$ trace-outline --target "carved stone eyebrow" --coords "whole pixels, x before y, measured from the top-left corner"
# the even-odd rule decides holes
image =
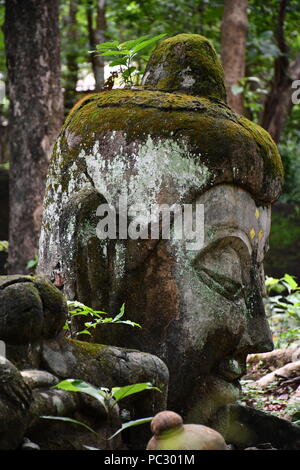
[[[222,246],[223,242],[225,247],[228,243],[228,241],[232,241],[233,248],[235,248],[234,244],[236,240],[241,243],[244,248],[248,253],[250,257],[253,251],[253,247],[246,232],[242,229],[237,229],[234,227],[222,226],[217,228],[209,241],[207,243],[207,239],[205,239],[204,246],[200,252],[203,257],[206,252],[210,251],[215,248]]]

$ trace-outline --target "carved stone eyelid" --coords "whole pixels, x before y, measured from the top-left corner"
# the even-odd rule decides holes
[[[214,235],[214,239],[209,242],[201,251],[197,253],[193,261],[195,263],[201,259],[205,257],[206,253],[207,253],[215,249],[221,248],[222,244],[224,247],[230,244],[236,253],[240,259],[240,252],[234,247],[234,242],[238,241],[244,245],[247,250],[247,255],[250,261],[253,252],[253,248],[252,248],[246,233],[240,230],[226,230],[227,233],[225,235],[223,228],[222,230],[218,230],[218,232],[221,232],[219,236]]]
[[[219,275],[211,270],[204,267],[200,267],[198,274],[200,279],[211,289],[215,291],[223,296],[229,300],[237,300],[242,297],[244,290],[244,285],[236,281],[225,275]]]

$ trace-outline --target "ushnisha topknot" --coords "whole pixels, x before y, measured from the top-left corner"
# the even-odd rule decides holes
[[[180,92],[192,95],[210,98],[220,100],[226,103],[226,93],[224,83],[224,73],[221,63],[211,42],[206,38],[197,34],[179,34],[160,42],[152,53],[144,75],[143,82],[145,88],[154,89],[170,92]]]
[[[152,431],[154,435],[159,435],[171,429],[183,427],[183,421],[180,415],[172,411],[164,411],[157,414],[156,414],[151,423],[151,431]]]
[[[154,435],[147,444],[146,450],[226,450],[226,444],[222,435],[216,431],[206,426],[194,424],[188,424],[184,425],[180,415],[172,411],[166,410],[155,415],[151,423],[151,430]]]

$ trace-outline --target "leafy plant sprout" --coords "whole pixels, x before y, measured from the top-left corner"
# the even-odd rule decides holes
[[[299,346],[300,342],[300,288],[293,276],[286,274],[282,278],[278,279],[270,277],[266,277],[266,285],[268,296],[265,302],[266,312],[269,318],[269,322],[273,333],[273,338],[276,348],[289,347],[294,347]],[[276,295],[271,295],[275,293]]]
[[[59,383],[51,388],[56,388],[68,391],[83,393],[95,398],[103,407],[107,413],[109,425],[111,424],[113,411],[114,407],[123,399],[146,390],[155,390],[161,393],[160,389],[154,386],[149,382],[141,383],[120,387],[114,387],[110,389],[102,387],[97,388],[83,381],[76,379],[67,379]],[[121,427],[114,434],[109,437],[106,437],[108,446],[110,449],[110,441],[121,432],[126,429],[150,422],[154,418],[152,417],[140,418],[142,419],[133,420],[123,423]],[[80,421],[67,417],[51,416],[41,416],[41,418],[68,422],[82,426],[94,434],[99,435],[96,431],[84,423]]]
[[[107,323],[114,324],[125,324],[134,327],[142,328],[139,324],[128,320],[120,320],[124,316],[125,310],[125,304],[122,305],[120,310],[118,314],[114,317],[108,316],[109,314],[107,312],[94,310],[82,303],[77,301],[68,301],[69,313],[71,316],[71,318],[79,316],[84,316],[90,319],[84,323],[85,329],[76,333],[76,336],[83,334],[91,335],[90,330],[95,329],[98,325]],[[72,335],[71,326],[71,319],[68,319],[65,324],[64,329],[69,330]]]
[[[39,259],[37,254],[33,259],[31,259],[27,262],[26,269],[30,271],[35,272],[35,271],[37,267]]]
[[[104,57],[108,60],[110,67],[119,66],[119,73],[122,78],[122,82],[127,86],[132,86],[138,83],[139,78],[143,73],[134,65],[134,61],[146,61],[149,59],[149,55],[144,55],[142,51],[152,46],[167,35],[165,34],[161,34],[151,38],[149,35],[143,36],[137,39],[120,43],[116,40],[114,41],[104,42],[96,46],[96,51],[90,51],[98,53],[96,55]]]
[[[9,242],[5,240],[1,241],[3,240],[0,240],[0,251],[6,252],[7,254],[9,246]]]

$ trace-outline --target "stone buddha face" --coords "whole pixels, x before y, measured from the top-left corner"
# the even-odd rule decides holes
[[[169,367],[170,375],[169,407],[197,422],[207,422],[217,409],[236,400],[239,395],[239,379],[245,372],[247,354],[272,350],[272,339],[265,315],[262,298],[264,287],[263,260],[270,228],[270,206],[260,207],[246,190],[230,184],[219,184],[206,191],[193,200],[193,209],[198,205],[204,207],[204,225],[198,225],[197,230],[204,231],[204,242],[198,247],[191,249],[190,241],[185,236],[175,239],[171,228],[170,239],[151,240],[149,226],[149,239],[116,240],[107,250],[110,255],[110,262],[114,267],[112,274],[115,280],[119,278],[110,297],[111,307],[120,297],[125,301],[128,318],[141,324],[143,329],[134,332],[123,329],[109,333],[99,331],[99,340],[143,349],[161,357]],[[129,178],[127,187],[143,187],[144,201],[158,202],[162,200],[170,207],[185,199],[184,192],[180,198],[178,183],[169,184],[166,192],[163,178],[159,187],[158,178],[154,178],[158,185],[155,197],[149,176],[148,185],[140,180],[141,176],[138,172]],[[191,166],[181,189],[197,179],[198,170]],[[129,193],[129,202],[137,207],[141,204],[139,192]],[[129,217],[129,224],[137,226],[141,219],[139,210],[136,216]],[[120,180],[118,187],[123,186]]]
[[[135,292],[134,301],[144,312],[143,328],[155,330],[156,343],[149,330],[153,348],[157,344],[156,354],[163,356],[170,369],[170,385],[169,406],[189,416],[190,421],[207,422],[216,409],[235,401],[239,395],[239,379],[245,372],[247,354],[272,350],[272,339],[265,315],[262,299],[264,288],[263,262],[270,226],[270,208],[257,206],[252,196],[243,189],[230,185],[217,185],[195,199],[195,204],[203,204],[205,213],[204,226],[204,244],[200,249],[189,250],[187,240],[160,241],[146,261],[142,270],[144,277],[139,282],[139,288],[128,285],[130,292]]]
[[[40,246],[39,273],[51,275],[57,270],[68,298],[75,298],[93,307],[116,314],[125,302],[127,318],[140,324],[143,328],[133,330],[125,325],[102,325],[92,339],[97,342],[135,348],[157,355],[166,362],[170,372],[169,408],[186,416],[195,422],[207,423],[217,409],[236,400],[239,392],[238,381],[245,371],[245,360],[248,353],[268,351],[272,348],[272,340],[265,316],[262,299],[264,284],[262,264],[270,228],[270,206],[280,193],[282,178],[282,165],[275,144],[263,129],[231,111],[225,104],[225,91],[221,66],[211,45],[205,38],[197,35],[179,35],[162,42],[153,54],[145,74],[145,88],[138,90],[112,90],[93,95],[77,106],[67,120],[60,135],[51,161],[45,200],[45,210]],[[186,230],[181,236],[174,237],[175,221],[171,218],[171,238],[153,237],[116,237],[101,240],[95,235],[99,216],[98,207],[104,202],[115,207],[124,192],[130,208],[142,205],[150,212],[153,206],[164,204],[169,208],[186,204],[204,208],[204,223],[193,227],[201,243],[191,249]],[[130,228],[145,224],[141,234],[149,222],[140,216],[140,211],[131,210],[127,221]]]

